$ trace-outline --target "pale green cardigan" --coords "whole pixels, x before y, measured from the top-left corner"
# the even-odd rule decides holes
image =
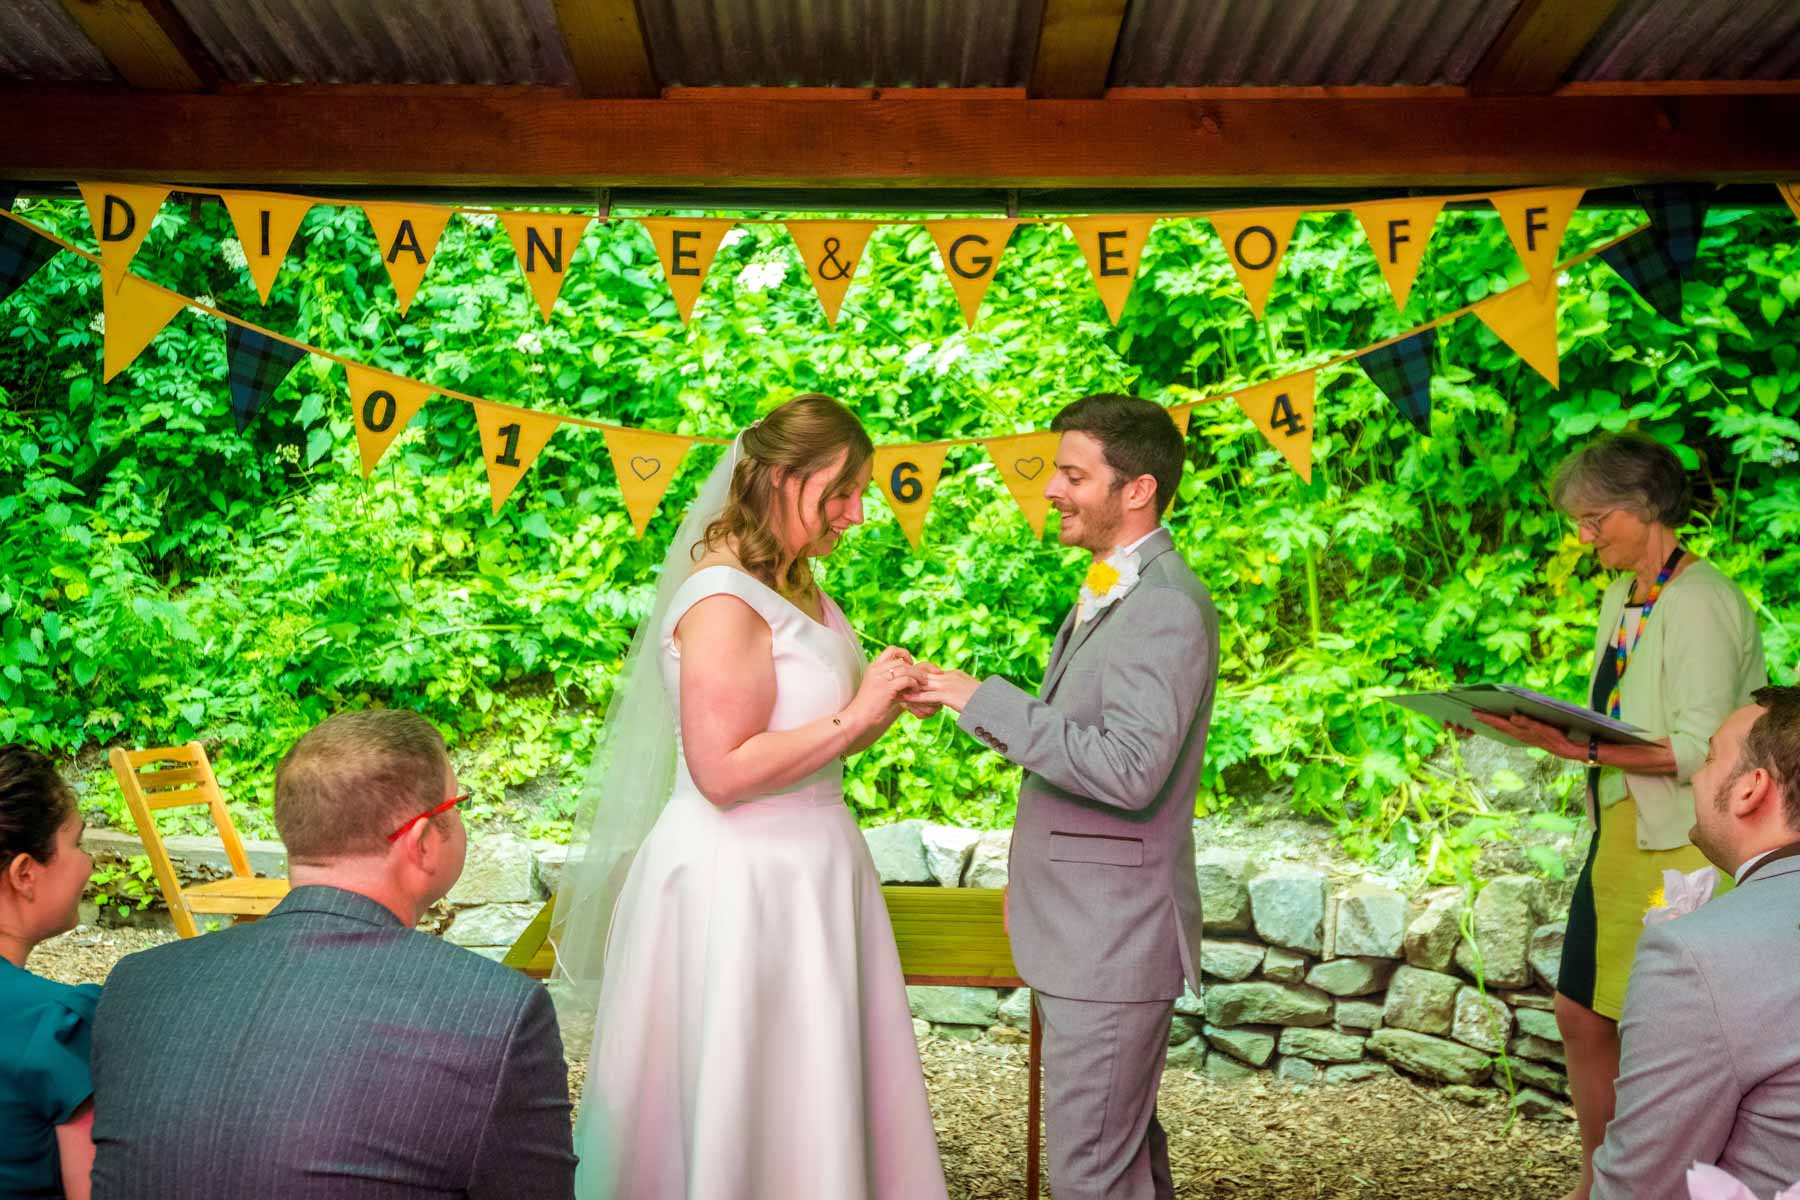
[[[1637,805],[1636,843],[1641,850],[1669,850],[1688,844],[1695,817],[1691,778],[1704,763],[1709,739],[1730,713],[1750,702],[1751,692],[1767,684],[1765,660],[1754,613],[1740,589],[1704,559],[1694,563],[1667,584],[1632,653],[1621,691],[1621,719],[1646,731],[1653,738],[1668,737],[1677,763],[1674,777],[1636,775],[1617,769],[1602,770],[1599,787],[1600,806],[1608,808],[1630,793]],[[1596,659],[1611,646],[1634,581],[1629,573],[1614,581],[1604,596],[1596,638]],[[1625,620],[1628,638],[1636,634],[1638,618],[1636,608]]]

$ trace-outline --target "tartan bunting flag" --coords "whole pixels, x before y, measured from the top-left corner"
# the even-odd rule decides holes
[[[226,333],[228,373],[232,409],[240,432],[307,351],[254,330],[228,322]]]
[[[4,302],[13,292],[24,285],[42,267],[59,252],[60,247],[24,226],[11,221],[0,221],[0,303]]]
[[[1428,327],[1417,334],[1377,348],[1357,357],[1358,365],[1395,405],[1403,416],[1422,434],[1430,434],[1431,393],[1430,389],[1435,351],[1436,328]]]
[[[1668,255],[1678,275],[1685,280],[1697,255],[1697,246],[1714,188],[1706,184],[1661,184],[1640,186],[1634,189],[1634,195],[1650,219],[1652,231]]]
[[[1670,255],[1653,228],[1644,230],[1600,251],[1598,257],[1624,279],[1650,307],[1672,324],[1682,325],[1682,277]]]

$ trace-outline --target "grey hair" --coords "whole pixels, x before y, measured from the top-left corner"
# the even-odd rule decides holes
[[[1687,521],[1692,509],[1692,491],[1686,470],[1674,452],[1656,439],[1637,433],[1622,433],[1601,437],[1568,455],[1557,468],[1550,487],[1552,501],[1561,511],[1572,514],[1577,506],[1586,503],[1629,509],[1642,518],[1674,529]]]

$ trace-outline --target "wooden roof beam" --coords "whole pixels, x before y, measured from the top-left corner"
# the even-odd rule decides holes
[[[1070,99],[1091,99],[1100,97],[1106,90],[1128,0],[1046,0],[1029,88],[1031,98]]]
[[[1470,75],[1468,90],[1472,95],[1545,94],[1557,90],[1584,50],[1623,0],[1523,0]]]
[[[208,51],[168,0],[60,0],[62,6],[109,63],[115,73],[131,87],[145,90],[186,91],[212,90],[218,86],[222,76]]]
[[[653,98],[660,93],[634,0],[554,0],[558,23],[583,95],[596,98]]]

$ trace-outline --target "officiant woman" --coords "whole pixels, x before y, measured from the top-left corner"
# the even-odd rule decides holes
[[[1655,744],[1635,747],[1572,739],[1559,729],[1522,717],[1482,719],[1532,745],[1587,767],[1586,810],[1596,829],[1571,904],[1555,1004],[1583,1145],[1582,1175],[1570,1198],[1586,1200],[1591,1182],[1592,1158],[1612,1117],[1620,1050],[1618,1024],[1637,941],[1665,868],[1687,873],[1710,867],[1688,838],[1695,821],[1690,779],[1706,760],[1710,734],[1767,679],[1760,637],[1751,605],[1733,582],[1680,541],[1692,507],[1687,473],[1673,450],[1648,436],[1629,433],[1600,438],[1569,456],[1554,474],[1550,496],[1613,578],[1601,602],[1589,691],[1592,709],[1648,731]]]

